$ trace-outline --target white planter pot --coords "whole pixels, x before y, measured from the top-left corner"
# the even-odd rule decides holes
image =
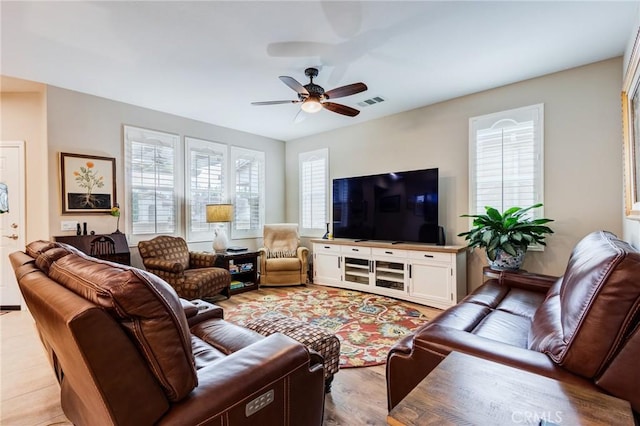
[[[496,257],[494,261],[488,259],[489,265],[491,269],[496,270],[517,270],[521,268],[526,252],[526,250],[522,249],[516,249],[517,256],[513,256],[506,252],[500,249],[496,249]]]

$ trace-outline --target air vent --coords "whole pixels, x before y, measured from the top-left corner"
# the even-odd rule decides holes
[[[377,97],[370,98],[363,101],[359,102],[358,103],[359,106],[364,107],[370,106],[375,104],[380,103],[385,101],[385,99],[379,96],[375,96]]]

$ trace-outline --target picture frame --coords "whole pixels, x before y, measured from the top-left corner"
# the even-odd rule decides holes
[[[625,216],[629,219],[640,220],[640,186],[638,181],[640,177],[640,65],[640,30],[636,37],[623,83],[622,101],[623,134],[624,152]]]
[[[117,203],[116,190],[116,167],[115,158],[69,153],[60,153],[61,210],[63,215],[70,214],[99,214],[110,213],[112,207]]]

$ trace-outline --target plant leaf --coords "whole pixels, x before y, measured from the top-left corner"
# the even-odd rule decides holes
[[[507,242],[507,243],[502,244],[502,248],[504,251],[512,256],[517,256],[517,253],[515,249],[511,244],[512,243]]]
[[[496,257],[496,253],[495,249],[493,250],[486,249],[487,256],[491,261],[495,261]]]
[[[503,213],[503,216],[512,216],[512,215],[522,209],[519,207],[513,207],[507,210]]]
[[[493,231],[489,230],[483,232],[482,237],[481,239],[484,244],[488,246],[490,242],[493,238]]]
[[[487,216],[492,220],[499,222],[503,221],[502,220],[502,215],[495,208],[489,207],[485,207],[487,212]]]

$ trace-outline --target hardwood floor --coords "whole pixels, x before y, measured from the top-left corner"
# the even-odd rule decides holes
[[[13,311],[0,316],[0,395],[0,424],[13,426],[48,425],[54,424],[71,425],[67,420],[62,411],[59,400],[59,393],[60,389],[46,357],[32,318],[28,311]]]
[[[28,311],[16,311],[0,316],[0,424],[15,426],[71,425],[63,414],[59,401],[59,387],[46,358],[31,316]],[[386,425],[386,402],[385,365],[372,367],[342,369],[335,376],[331,392],[326,395],[324,425]],[[230,309],[240,303],[257,299],[266,295],[295,290],[296,287],[262,288],[262,289],[234,295],[229,299],[217,300],[216,303],[226,309]],[[406,302],[422,312],[429,318],[433,318],[440,310]],[[312,288],[323,288],[322,286],[308,285]]]

